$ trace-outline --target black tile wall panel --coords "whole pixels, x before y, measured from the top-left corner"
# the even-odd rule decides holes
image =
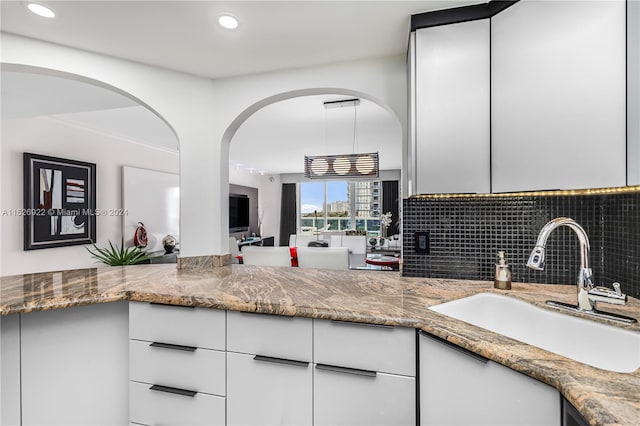
[[[547,259],[544,271],[535,271],[526,267],[526,262],[542,227],[550,220],[561,216],[572,217],[586,230],[590,241],[590,263],[596,284],[610,286],[613,281],[621,282],[623,292],[640,299],[640,193],[599,195],[540,195],[476,197],[408,198],[403,203],[403,276],[493,280],[495,259],[498,250],[504,250],[512,269],[513,281],[554,284],[574,284],[577,280],[580,258],[578,239],[571,229],[561,227],[552,232],[547,243]],[[417,231],[428,231],[430,235],[430,255],[415,255],[413,233]]]

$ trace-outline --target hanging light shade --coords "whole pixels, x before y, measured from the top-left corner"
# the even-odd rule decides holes
[[[350,158],[344,156],[336,158],[333,162],[333,169],[338,175],[343,176],[350,172],[352,167]]]
[[[334,178],[338,179],[351,178],[375,178],[379,177],[379,163],[378,152],[374,153],[368,153],[310,156],[305,156],[305,177],[311,179],[330,179]]]
[[[354,153],[350,154],[330,155],[306,156],[304,165],[305,177],[311,179],[322,179],[367,178],[375,178],[379,177],[379,162],[378,153],[356,153],[357,113],[356,107],[360,104],[360,100],[356,98],[343,100],[324,102],[325,109],[338,108],[353,107],[354,115],[353,138],[353,147]],[[326,142],[326,133],[327,119],[325,114],[325,144]]]
[[[322,176],[326,174],[329,168],[329,164],[327,159],[320,157],[312,159],[310,165],[311,173],[318,176]]]

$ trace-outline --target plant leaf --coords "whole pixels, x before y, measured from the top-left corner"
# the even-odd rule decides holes
[[[101,262],[111,266],[126,265],[132,265],[150,259],[146,252],[137,247],[126,248],[124,245],[124,240],[121,239],[121,245],[114,244],[110,241],[108,241],[109,247],[101,248],[94,243],[92,244],[92,248],[85,247],[88,252],[96,259]]]

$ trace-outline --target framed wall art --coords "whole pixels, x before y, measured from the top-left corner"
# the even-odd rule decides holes
[[[96,164],[28,153],[24,153],[24,250],[30,250],[84,244],[89,244],[96,240]]]

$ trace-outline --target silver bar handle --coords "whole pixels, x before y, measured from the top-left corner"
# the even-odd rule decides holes
[[[153,347],[162,348],[166,349],[179,350],[184,351],[193,352],[198,349],[196,348],[198,347],[173,344],[161,342],[153,342],[148,346]]]
[[[167,393],[185,396],[190,397],[194,397],[199,392],[190,390],[159,385],[154,384],[148,389],[152,390]]]
[[[376,371],[357,369],[330,365],[324,364],[316,364],[316,369],[334,372],[341,373],[356,375],[375,378],[377,375]]]
[[[255,355],[253,359],[256,361],[269,362],[278,364],[295,366],[300,367],[308,367],[309,362],[285,359],[281,358],[265,356],[261,355]]]

